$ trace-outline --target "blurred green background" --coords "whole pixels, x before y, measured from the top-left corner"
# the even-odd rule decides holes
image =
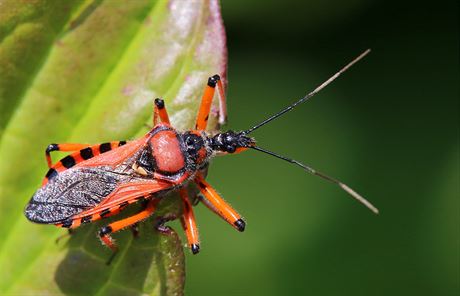
[[[200,254],[193,257],[187,249],[187,295],[458,295],[460,291],[459,118],[458,84],[459,58],[458,4],[360,0],[334,1],[238,1],[222,0],[222,11],[227,33],[229,54],[228,129],[246,129],[301,97],[367,48],[372,48],[371,54],[306,104],[254,133],[261,146],[299,160],[343,181],[364,195],[382,211],[377,217],[339,189],[287,163],[254,151],[218,159],[213,162],[208,179],[245,218],[248,226],[243,234],[237,232],[200,204],[195,209],[202,241]],[[41,237],[49,239],[56,229],[35,226],[33,233],[24,220],[8,220],[0,226],[14,233],[0,257],[5,278],[24,273],[28,258],[44,247]],[[61,125],[52,141],[64,139],[86,105],[77,104],[80,97],[89,99],[91,91],[85,90],[85,96],[63,88],[72,95],[64,97],[77,111],[66,105],[65,110],[74,115],[69,120],[56,108]],[[28,165],[40,162],[35,171],[45,167],[41,152],[29,146]],[[16,60],[32,68],[46,52]],[[35,125],[32,139],[55,123],[48,119],[45,124]],[[11,170],[13,180],[25,167],[3,160]],[[2,210],[17,201],[23,205],[24,196],[5,195],[10,202],[2,204]],[[130,15],[122,14],[127,24],[146,13],[139,8]],[[124,30],[108,31],[120,40],[132,27],[120,25]],[[93,46],[99,50],[107,45],[110,34],[105,34]],[[124,132],[136,123],[136,117],[123,118]],[[37,34],[37,40],[53,40],[54,35],[45,30],[45,37]],[[43,284],[54,276],[48,271],[37,281]],[[120,131],[112,129],[106,131],[100,126],[104,138]],[[36,177],[34,171],[23,176],[25,184]],[[55,252],[37,256],[42,259],[61,250],[50,241]],[[145,116],[137,118],[139,126],[151,110],[145,109]],[[95,237],[88,243],[90,247],[100,244]],[[89,279],[97,270],[89,270],[85,274]],[[33,257],[35,268],[42,261]],[[110,2],[95,0],[95,6]],[[81,136],[86,132],[84,124],[79,130]],[[76,90],[82,91],[78,83],[72,83]],[[174,221],[173,226],[181,233],[179,224]],[[14,85],[6,89],[13,92],[18,89]],[[15,211],[3,211],[14,218]],[[101,247],[94,252],[109,252]],[[88,79],[97,86],[98,79]],[[35,273],[20,278],[25,281]],[[116,55],[101,55],[110,59]],[[96,71],[100,78],[104,72]]]
[[[335,187],[284,162],[252,151],[239,155],[216,159],[212,165],[208,179],[247,220],[247,230],[242,234],[235,231],[202,206],[196,208],[202,243],[202,252],[197,256],[187,255],[187,295],[459,295],[459,108],[458,97],[459,59],[458,4],[402,1],[318,1],[290,1],[223,1],[222,10],[228,38],[229,58],[229,87],[228,91],[229,129],[244,129],[277,111],[313,88],[366,48],[372,48],[371,54],[312,100],[288,115],[254,133],[261,146],[295,158],[342,180],[360,192],[379,207],[382,215],[376,216]]]

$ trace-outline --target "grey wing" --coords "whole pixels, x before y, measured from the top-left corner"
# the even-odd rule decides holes
[[[115,189],[120,180],[127,177],[120,174],[107,170],[102,167],[94,168],[77,168],[67,170],[59,174],[51,181],[41,188],[37,190],[25,208],[25,216],[31,221],[38,223],[55,224],[97,205]]]

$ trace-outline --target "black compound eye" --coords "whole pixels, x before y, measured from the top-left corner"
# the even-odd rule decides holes
[[[229,153],[234,153],[236,150],[235,146],[229,145],[227,146],[226,147],[226,151]]]
[[[192,159],[196,160],[198,156],[197,155],[198,151],[202,148],[204,144],[203,140],[200,136],[193,134],[189,133],[185,133],[187,134],[184,134],[184,143],[186,147],[187,152]]]
[[[192,156],[196,156],[194,155],[198,152],[197,151],[195,147],[190,147],[190,145],[187,149],[188,154]]]
[[[189,147],[190,146],[195,144],[195,140],[191,137],[189,137],[186,139],[186,143]]]

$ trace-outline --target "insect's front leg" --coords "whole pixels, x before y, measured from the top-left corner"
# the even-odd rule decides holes
[[[161,122],[169,125],[170,123],[169,117],[165,106],[164,100],[158,98],[154,100],[154,111],[153,122],[154,126]]]
[[[239,231],[242,232],[245,230],[246,225],[239,214],[228,204],[224,201],[222,197],[217,193],[215,189],[211,187],[209,183],[207,183],[201,175],[195,176],[195,182],[200,190],[204,197],[202,201],[208,208],[217,214],[227,222]]]
[[[111,236],[111,234],[129,226],[131,226],[149,217],[155,210],[156,206],[161,199],[157,199],[151,198],[149,201],[145,209],[134,215],[118,221],[113,222],[106,226],[101,228],[99,232],[99,236],[103,244],[110,248],[113,252],[112,256],[109,259],[107,263],[108,265],[112,261],[118,250],[118,248]]]
[[[223,125],[226,121],[227,116],[226,105],[226,100],[223,87],[223,84],[219,75],[216,74],[208,79],[208,82],[203,94],[200,105],[195,127],[198,130],[204,130],[206,129],[213,98],[215,93],[216,86],[218,87],[219,95],[219,124]]]

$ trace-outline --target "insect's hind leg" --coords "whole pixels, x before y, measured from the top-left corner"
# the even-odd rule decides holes
[[[165,104],[163,99],[158,98],[154,100],[154,111],[153,122],[154,126],[161,122],[162,123],[170,124],[170,122],[168,114],[166,110]]]
[[[52,162],[51,155],[50,155],[52,151],[61,151],[65,152],[81,150],[90,146],[89,144],[70,143],[54,144],[54,143],[48,145],[45,151],[45,154],[48,166],[50,169],[53,165]]]
[[[150,199],[145,209],[134,215],[118,221],[113,222],[106,226],[101,228],[99,232],[99,236],[102,243],[111,249],[113,253],[106,264],[109,265],[115,256],[118,250],[118,248],[114,241],[110,235],[111,234],[116,232],[124,228],[128,227],[137,223],[147,218],[152,215],[160,199]]]
[[[219,75],[216,74],[208,79],[208,82],[203,94],[196,121],[195,129],[200,130],[204,130],[206,129],[213,98],[215,93],[216,86],[218,87],[219,97],[219,124],[223,125],[226,121],[227,115],[226,104],[226,100],[223,87],[223,84]]]
[[[239,231],[244,232],[246,224],[238,213],[228,204],[221,198],[214,188],[213,188],[206,182],[202,176],[197,176],[195,179],[195,183],[197,184],[199,189],[204,197],[202,201],[208,208],[217,214],[227,222]]]
[[[191,250],[193,254],[197,254],[200,249],[199,239],[199,235],[194,214],[191,203],[190,203],[187,190],[186,188],[182,188],[179,192],[182,200],[183,206],[183,214],[181,218],[181,223],[184,230]]]

